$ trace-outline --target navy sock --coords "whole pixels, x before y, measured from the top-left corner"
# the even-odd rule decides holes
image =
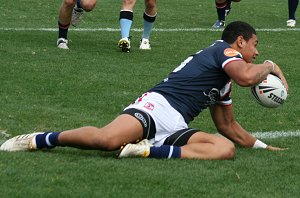
[[[67,39],[68,29],[70,25],[71,24],[64,25],[59,22],[58,23],[59,30],[58,34],[58,38],[62,38]]]
[[[230,13],[231,9],[232,0],[226,0],[227,3],[225,13],[225,17]]]
[[[181,152],[181,148],[176,146],[164,145],[163,145],[159,147],[150,147],[150,152],[149,157],[152,158],[180,158]]]
[[[219,3],[215,2],[217,11],[218,19],[219,20],[225,21],[226,11],[227,8],[228,10],[227,5],[227,1],[223,2],[225,3]]]
[[[46,132],[42,134],[38,134],[36,137],[36,144],[38,149],[45,148],[54,148],[54,147],[59,145],[58,142],[58,135],[61,133],[57,132]]]
[[[297,6],[298,6],[299,0],[288,0],[288,5],[289,15],[289,19],[291,19],[295,20],[295,14]]]

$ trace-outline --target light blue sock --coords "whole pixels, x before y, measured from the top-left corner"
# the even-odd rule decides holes
[[[149,22],[145,20],[144,21],[144,30],[142,36],[142,38],[148,39],[150,38],[150,34],[152,30],[153,26],[153,22]]]
[[[121,34],[122,38],[127,37],[129,37],[131,27],[132,23],[132,20],[121,18],[123,19],[120,19]]]

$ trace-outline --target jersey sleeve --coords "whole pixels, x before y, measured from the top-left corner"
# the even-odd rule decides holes
[[[233,61],[243,61],[242,55],[236,50],[232,48],[225,48],[221,54],[220,52],[220,57],[219,57],[222,63],[222,68],[224,69],[228,63],[232,62]]]

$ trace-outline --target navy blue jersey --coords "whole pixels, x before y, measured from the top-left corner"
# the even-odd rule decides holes
[[[231,47],[229,44],[221,40],[219,40],[207,48],[204,49],[189,57],[184,61],[160,83],[148,91],[158,92],[167,99],[171,106],[181,113],[187,124],[191,121],[204,109],[213,104],[220,103],[226,105],[231,104],[230,91],[231,93],[231,78],[225,73],[224,68],[230,61],[242,60],[242,55]]]

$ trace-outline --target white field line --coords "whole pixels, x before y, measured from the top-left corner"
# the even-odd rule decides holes
[[[204,28],[174,28],[166,29],[158,28],[154,28],[153,31],[156,32],[213,32],[222,31],[222,29]],[[0,31],[36,31],[55,32],[59,30],[56,28],[8,28],[0,27]],[[118,28],[72,28],[69,30],[73,31],[90,32],[102,31],[103,32],[118,32],[121,30]],[[272,29],[262,28],[257,28],[256,31],[261,32],[283,32],[300,31],[300,28],[276,28]],[[142,29],[134,28],[130,30],[136,32],[141,32],[144,30]]]
[[[282,138],[285,137],[300,137],[300,131],[298,130],[294,131],[277,131],[261,132],[254,132],[251,134],[257,138],[266,139]]]

